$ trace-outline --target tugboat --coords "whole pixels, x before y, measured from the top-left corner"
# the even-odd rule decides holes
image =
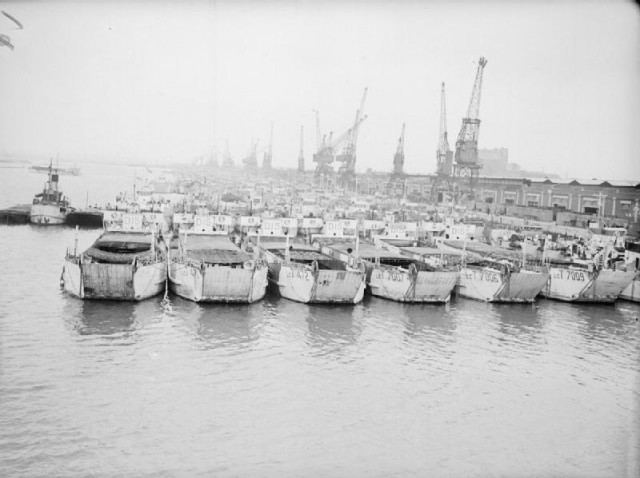
[[[77,252],[77,240],[73,251],[67,251],[61,279],[61,284],[66,292],[83,299],[142,300],[159,294],[164,291],[167,276],[166,247],[157,234],[157,227],[144,227],[142,214],[121,214],[111,221],[105,221],[105,230],[92,246],[82,253]]]
[[[74,210],[69,204],[68,198],[64,196],[58,188],[58,181],[59,177],[57,168],[54,173],[51,160],[49,167],[48,174],[48,180],[45,185],[43,192],[36,195],[30,209],[29,222],[40,225],[59,225],[65,223],[67,215]]]
[[[263,298],[266,292],[268,268],[262,260],[252,260],[251,256],[232,242],[229,236],[230,230],[233,226],[233,217],[227,216],[194,215],[191,229],[181,229],[175,241],[172,241],[169,256],[169,286],[171,291],[183,298],[198,302],[252,303]],[[174,224],[179,223],[186,224],[190,223],[187,214],[174,215]]]

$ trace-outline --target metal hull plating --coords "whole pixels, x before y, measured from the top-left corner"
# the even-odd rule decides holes
[[[550,279],[547,286],[542,290],[542,295],[548,298],[566,301],[613,303],[634,278],[636,272],[629,272],[614,270],[605,270],[594,272],[582,269],[577,269],[562,267],[549,267]]]
[[[619,296],[620,300],[621,299],[627,300],[635,302],[640,302],[640,272],[637,272],[635,278],[631,282],[622,292]]]
[[[371,272],[369,283],[369,287],[372,295],[401,302],[428,302],[445,303],[450,300],[451,294],[458,280],[458,272],[443,272],[421,271],[412,273],[406,270],[393,267],[375,266]]]
[[[29,221],[34,224],[43,225],[59,225],[65,223],[67,214],[66,207],[53,204],[32,204],[30,210]]]
[[[463,268],[460,272],[460,276],[456,293],[463,297],[489,302],[533,302],[548,280],[550,274],[526,271],[516,272],[502,272],[489,268]]]
[[[165,291],[166,276],[166,262],[160,261],[145,265],[98,263],[80,263],[67,259],[62,272],[62,282],[65,291],[79,298],[86,299],[141,300],[155,296]]]
[[[262,299],[266,293],[268,269],[266,265],[257,265],[253,268],[243,268],[224,266],[212,266],[203,268],[188,264],[171,261],[169,265],[169,285],[172,292],[186,299],[198,302],[220,302],[251,303]]]
[[[277,288],[278,294],[288,299],[304,303],[346,303],[355,304],[363,300],[365,286],[365,273],[360,271],[332,270],[314,270],[309,266],[297,264],[270,263],[269,268],[269,279]]]

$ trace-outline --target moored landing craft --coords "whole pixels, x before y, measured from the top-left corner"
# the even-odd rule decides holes
[[[184,298],[198,302],[226,302],[251,303],[263,298],[266,292],[268,269],[264,262],[252,260],[251,256],[239,248],[225,235],[199,234],[182,234],[178,240],[177,249],[170,248],[169,273],[169,286],[171,291]]]
[[[548,283],[541,293],[544,297],[566,301],[610,303],[614,302],[633,280],[636,272],[606,269],[598,270],[592,266],[582,267],[578,264],[566,265],[557,265],[551,264],[549,268],[550,278]]]
[[[302,244],[290,244],[283,242],[270,242],[260,244],[260,250],[269,265],[269,282],[281,296],[296,301],[306,303],[348,303],[355,304],[362,300],[365,288],[365,272],[351,267],[322,253],[310,246]]]
[[[549,279],[549,274],[544,271],[536,271],[523,268],[519,269],[504,263],[499,263],[488,261],[479,261],[475,263],[467,263],[460,268],[460,274],[456,293],[463,297],[489,302],[533,302],[546,284]]]
[[[322,247],[324,252],[349,264],[363,264],[366,269],[367,284],[372,295],[400,302],[425,303],[447,303],[450,299],[451,293],[456,284],[458,277],[457,271],[445,270],[430,266],[424,262],[407,257],[397,252],[381,249],[369,244],[359,244],[357,248],[355,244],[345,243],[337,243]],[[357,249],[356,256],[351,254]]]
[[[76,246],[73,252],[68,251],[63,269],[61,281],[65,291],[79,298],[90,299],[142,300],[159,294],[165,290],[166,274],[166,255],[164,243],[157,240],[154,232],[141,230],[142,215],[126,214],[121,217],[129,226],[125,228],[108,230],[103,233],[90,248],[78,255]]]

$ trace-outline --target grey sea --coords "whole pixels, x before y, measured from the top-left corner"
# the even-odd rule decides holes
[[[624,302],[609,306],[577,305],[541,300],[534,305],[494,305],[454,298],[447,306],[405,305],[369,297],[356,306],[309,306],[271,297],[250,306],[198,305],[170,295],[137,303],[82,301],[61,293],[59,281],[66,248],[73,244],[75,231],[68,227],[0,226],[0,476],[23,477],[204,476],[237,477],[544,476],[599,477],[640,477],[640,305]],[[75,205],[108,201],[133,184],[134,168],[82,165],[83,176],[62,176],[60,185]],[[25,169],[1,169],[0,207],[29,202],[45,181],[45,176]],[[79,247],[88,247],[100,233],[96,229],[79,231]]]

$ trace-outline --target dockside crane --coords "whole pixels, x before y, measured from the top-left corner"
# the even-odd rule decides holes
[[[300,140],[300,151],[298,159],[298,172],[303,174],[304,170],[304,160],[303,143],[303,139],[304,127],[305,126],[301,125]]]
[[[473,197],[479,173],[482,166],[478,158],[478,141],[480,121],[479,115],[483,74],[487,61],[484,57],[480,57],[470,100],[466,115],[463,119],[461,128],[456,143],[453,174],[458,180],[458,184],[461,194],[467,194],[468,197]],[[463,178],[468,178],[468,184],[463,184]]]
[[[452,175],[453,169],[453,153],[449,147],[447,127],[446,116],[446,104],[445,83],[442,81],[441,92],[440,125],[438,147],[436,154],[437,164],[437,176],[447,177]]]
[[[446,115],[446,101],[445,84],[443,81],[441,87],[440,123],[438,143],[438,147],[436,153],[436,176],[433,183],[432,190],[432,198],[435,203],[446,202],[450,201],[454,193],[455,185],[452,179],[453,171],[453,153],[449,146]]]
[[[404,152],[405,124],[403,124],[396,151],[393,162],[393,172],[387,185],[387,193],[395,196],[398,195],[402,196],[405,194],[406,178],[403,170],[405,157]]]
[[[229,149],[229,142],[227,138],[226,143],[226,148],[225,152],[223,156],[223,167],[228,168],[233,168],[234,166],[234,162],[231,156]]]
[[[359,108],[356,112],[356,116],[345,145],[336,158],[338,162],[342,163],[339,169],[339,181],[342,186],[348,189],[355,184],[355,175],[356,153],[357,140],[359,131],[359,127],[366,117],[364,114],[364,108],[369,87],[365,87]]]
[[[253,140],[249,151],[246,157],[242,158],[242,162],[246,169],[257,169],[257,149],[259,140]]]
[[[273,144],[273,123],[271,123],[270,138],[269,144],[267,150],[264,155],[263,160],[263,169],[268,170],[272,170]]]
[[[404,163],[404,146],[405,126],[403,123],[400,137],[398,142],[398,146],[396,152],[394,156],[394,175],[404,175],[403,169]]]
[[[364,116],[350,128],[343,133],[334,140],[333,137],[333,132],[330,132],[328,137],[325,135],[322,140],[319,150],[313,155],[313,161],[317,163],[315,173],[316,179],[326,180],[332,177],[334,172],[333,167],[333,163],[336,157],[336,152],[347,139],[351,137],[354,128],[358,128],[367,117]]]

